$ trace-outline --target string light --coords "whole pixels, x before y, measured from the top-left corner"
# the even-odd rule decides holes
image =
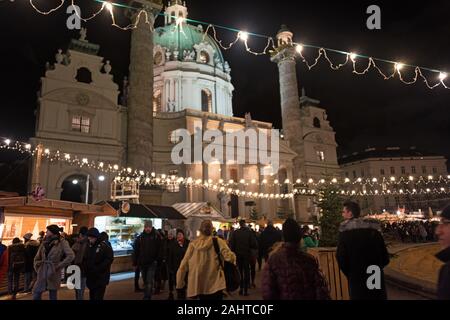
[[[297,44],[293,44],[307,66],[310,70],[316,66],[322,57],[326,59],[332,70],[338,70],[347,65],[349,61],[353,61],[353,73],[359,75],[365,75],[373,68],[386,80],[393,79],[397,73],[401,82],[408,85],[414,84],[421,78],[429,89],[434,89],[440,86],[446,89],[450,89],[444,82],[447,77],[447,73],[437,70],[415,66],[407,66],[414,68],[415,74],[414,78],[410,81],[404,80],[400,71],[408,65],[397,62],[365,56],[354,53],[350,53],[338,50],[309,45]],[[195,20],[178,17],[176,20],[177,26],[187,21],[208,25],[205,33],[203,39],[207,36],[209,31],[212,31],[214,39],[222,49],[227,50],[234,46],[240,40],[244,41],[246,50],[248,52],[255,55],[263,55],[273,52],[277,52],[273,38],[268,36],[238,30],[228,27],[224,27]],[[80,16],[81,20],[86,22],[94,18],[105,9],[109,11],[112,21],[112,25],[122,30],[136,29],[142,15],[144,15],[144,23],[151,24],[146,10],[123,4],[114,3],[100,0],[94,0],[97,2],[102,3],[101,7],[87,19]],[[117,25],[115,19],[113,11],[114,6],[130,9],[138,12],[135,16],[135,21],[124,27]],[[247,42],[250,35],[267,39],[267,44],[263,51],[259,52],[252,51],[248,46]],[[237,33],[236,39],[229,44],[225,46],[217,36],[216,27],[229,31]],[[308,63],[302,54],[304,47],[306,47],[318,49],[318,55],[313,64]],[[29,0],[30,4],[38,13],[47,15],[61,8],[64,4],[66,0],[61,0],[59,4],[54,8],[48,11],[42,11],[35,5],[33,0]],[[390,63],[394,65],[394,72],[390,75],[385,74],[378,66],[375,61]],[[336,65],[328,56],[328,52],[344,54],[346,58],[345,62]],[[368,58],[368,66],[361,72],[356,69],[356,57]],[[428,80],[423,73],[424,70],[438,74],[439,82],[433,85]],[[160,13],[161,17],[169,15],[164,13]],[[71,0],[71,4],[74,5],[74,0]],[[268,51],[271,47],[274,51]],[[76,12],[77,16],[80,13]]]

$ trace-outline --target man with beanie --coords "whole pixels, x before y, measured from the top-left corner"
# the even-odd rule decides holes
[[[33,235],[32,233],[28,233],[23,236],[24,240],[25,252],[25,267],[24,284],[25,286],[24,291],[28,293],[32,291],[32,283],[36,278],[36,273],[33,266],[35,257],[38,251],[40,244],[37,240],[32,240]]]
[[[144,231],[135,241],[134,245],[133,266],[140,268],[144,281],[145,286],[144,291],[144,300],[151,300],[152,292],[154,285],[155,274],[157,267],[157,262],[162,256],[162,242],[154,228],[151,220],[146,220],[144,227]]]
[[[89,244],[87,235],[88,229],[87,227],[81,227],[77,238],[72,248],[75,254],[75,258],[73,264],[79,267],[81,272],[81,276],[80,289],[75,289],[75,294],[76,300],[84,300],[84,293],[86,286],[86,272],[84,262]]]
[[[340,224],[337,252],[336,256],[340,268],[347,277],[349,285],[350,296],[351,300],[386,300],[387,298],[383,268],[389,264],[389,256],[381,231],[381,227],[378,221],[360,218],[360,208],[358,204],[354,202],[345,202],[342,214],[345,221]],[[368,281],[373,274],[368,272],[369,268],[375,266],[380,270],[380,279],[377,279],[380,284],[380,288],[369,288]]]
[[[329,290],[325,279],[319,269],[318,263],[314,257],[309,254],[302,251],[300,244],[302,236],[300,227],[296,221],[292,219],[287,219],[283,225],[282,234],[283,232],[284,243],[274,248],[268,260],[263,269],[262,278],[262,295],[264,300],[330,300]]]
[[[240,285],[240,289],[239,294],[241,295],[248,296],[248,289],[250,285],[250,261],[253,250],[257,249],[257,245],[256,238],[250,229],[246,225],[245,220],[239,220],[240,228],[231,235],[229,240],[230,248],[235,254],[237,259],[237,265],[241,276]]]
[[[438,283],[437,298],[440,300],[450,300],[450,206],[446,207],[441,214],[441,220],[439,225],[436,231],[439,241],[443,248],[443,250],[435,256],[444,263],[440,271]]]
[[[60,236],[61,229],[56,225],[51,225],[47,227],[47,231],[40,247],[36,255],[34,262],[34,267],[37,273],[37,278],[33,288],[33,300],[42,300],[42,293],[48,290],[50,300],[57,300],[57,290],[59,290],[61,283],[61,276],[62,270],[71,264],[75,256],[67,241]]]
[[[90,300],[94,300],[96,301],[104,299],[106,288],[110,280],[110,269],[114,258],[112,249],[101,237],[99,230],[95,228],[90,228],[86,234],[88,239],[89,245],[85,259],[86,284],[89,289]]]

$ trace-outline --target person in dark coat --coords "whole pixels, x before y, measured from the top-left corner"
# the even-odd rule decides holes
[[[261,252],[262,256],[266,262],[267,262],[269,255],[271,249],[274,244],[282,241],[282,234],[273,227],[273,222],[269,220],[267,226],[261,234],[260,239]]]
[[[86,275],[85,264],[84,264],[87,251],[89,247],[89,241],[87,235],[88,231],[88,227],[81,227],[77,238],[72,248],[73,252],[74,250],[75,258],[73,264],[79,266],[81,273],[81,278],[80,289],[75,289],[75,294],[76,300],[84,300],[84,293],[86,286],[86,280],[87,282]]]
[[[100,233],[97,228],[92,228],[86,233],[89,241],[89,247],[86,254],[85,260],[86,282],[87,286],[89,289],[90,300],[103,300],[107,285],[109,284],[110,278],[110,270],[114,259],[112,248],[101,238]]]
[[[343,215],[345,221],[340,225],[337,252],[337,259],[339,266],[343,273],[347,276],[349,284],[350,298],[353,300],[386,300],[387,298],[383,268],[389,264],[389,255],[384,240],[380,231],[381,227],[378,221],[365,219],[360,218],[360,208],[358,204],[353,202],[347,202],[344,204]],[[379,279],[373,278],[377,274],[368,267],[376,267],[379,271]],[[370,286],[370,282],[374,285]]]
[[[435,256],[444,263],[440,271],[438,283],[437,298],[440,300],[450,300],[450,206],[442,211],[440,224],[436,230],[436,234],[438,237],[440,243],[444,249]]]
[[[8,271],[8,256],[7,247],[1,243],[1,239],[0,242],[0,283],[6,275]]]
[[[14,238],[11,245],[8,248],[8,252],[9,256],[8,261],[9,261],[8,272],[8,292],[12,297],[13,300],[15,300],[19,289],[19,283],[20,275],[25,272],[26,256],[25,247],[19,238]]]
[[[180,265],[184,257],[186,252],[189,245],[189,240],[186,239],[183,230],[177,228],[176,233],[176,239],[170,243],[168,248],[167,255],[167,260],[169,279],[169,300],[174,300],[173,291],[176,287],[176,275]],[[178,289],[177,292],[177,300],[186,300],[186,289]]]
[[[144,231],[135,241],[134,245],[135,253],[133,256],[133,266],[135,267],[139,266],[140,270],[141,270],[145,285],[144,292],[144,300],[151,300],[152,293],[157,265],[157,263],[162,254],[161,249],[162,243],[156,231],[153,227],[151,220],[145,221]]]
[[[250,285],[250,260],[252,256],[252,250],[258,249],[257,248],[256,238],[250,229],[246,225],[245,219],[239,222],[241,228],[235,231],[234,231],[229,240],[230,244],[230,249],[235,253],[237,260],[237,264],[241,277],[239,294],[241,295],[248,296],[248,289]]]
[[[32,240],[33,234],[28,233],[24,235],[25,257],[25,270],[24,283],[24,291],[28,293],[32,291],[33,283],[36,278],[36,273],[34,269],[34,259],[37,254],[40,244],[37,240]]]
[[[319,265],[313,256],[303,251],[300,245],[302,235],[300,227],[296,221],[292,219],[287,219],[283,225],[283,231],[284,243],[277,245],[271,254],[263,269],[262,278],[262,295],[264,300],[329,300],[330,296],[328,286],[324,277],[319,269]]]

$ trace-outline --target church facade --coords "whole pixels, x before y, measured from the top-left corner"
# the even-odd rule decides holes
[[[246,181],[245,190],[260,194],[283,193],[293,192],[281,182],[312,178],[316,179],[326,175],[339,175],[339,167],[337,163],[335,134],[319,101],[300,95],[295,68],[295,56],[292,50],[292,33],[284,27],[277,35],[279,49],[271,58],[279,66],[284,137],[279,140],[279,167],[276,172],[265,172],[260,164],[242,164],[232,161],[212,163],[174,164],[171,157],[174,146],[180,141],[176,131],[183,128],[193,134],[198,130],[217,130],[223,132],[244,131],[251,128],[269,135],[274,126],[270,123],[253,120],[249,114],[244,118],[233,117],[232,101],[234,88],[231,79],[232,70],[214,39],[204,33],[203,27],[192,25],[175,17],[188,18],[188,7],[179,0],[167,5],[165,25],[150,32],[144,27],[133,30],[130,59],[130,78],[125,80],[120,102],[119,86],[113,81],[110,62],[98,55],[100,47],[87,41],[85,31],[78,40],[72,40],[67,52],[57,51],[54,65],[48,67],[42,82],[37,113],[36,135],[31,141],[62,153],[156,172],[203,180]],[[141,189],[141,203],[172,205],[186,203],[202,203],[212,206],[226,217],[249,217],[251,209],[268,218],[291,215],[303,222],[310,221],[316,212],[313,199],[306,196],[299,196],[288,199],[250,199],[202,188],[180,186],[175,184],[161,188]],[[48,198],[93,203],[110,199],[110,183],[115,177],[86,167],[80,168],[62,162],[35,161],[30,188],[38,184],[45,188]],[[236,153],[247,152],[253,145],[247,140],[243,145],[236,146]],[[147,43],[147,36],[152,38],[151,47]],[[148,90],[149,82],[154,91]],[[208,146],[204,142],[202,149]],[[273,182],[280,181],[280,186]]]

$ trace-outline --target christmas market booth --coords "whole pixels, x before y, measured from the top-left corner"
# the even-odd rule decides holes
[[[111,273],[125,272],[133,269],[132,262],[133,244],[135,240],[144,230],[144,225],[146,221],[152,221],[154,229],[168,230],[184,226],[183,222],[186,218],[172,207],[140,204],[123,201],[104,201],[97,204],[102,206],[106,206],[113,214],[100,216],[95,216],[94,225],[100,232],[106,232],[109,236],[109,240],[112,246],[114,253],[114,262],[111,269]]]
[[[228,226],[236,221],[233,219],[229,219],[225,218],[223,214],[213,206],[205,202],[199,203],[177,203],[172,206],[178,211],[187,219],[185,222],[185,228],[186,236],[191,240],[195,239],[199,234],[199,229],[202,221],[207,220],[211,220],[215,230],[219,230],[224,226]]]

